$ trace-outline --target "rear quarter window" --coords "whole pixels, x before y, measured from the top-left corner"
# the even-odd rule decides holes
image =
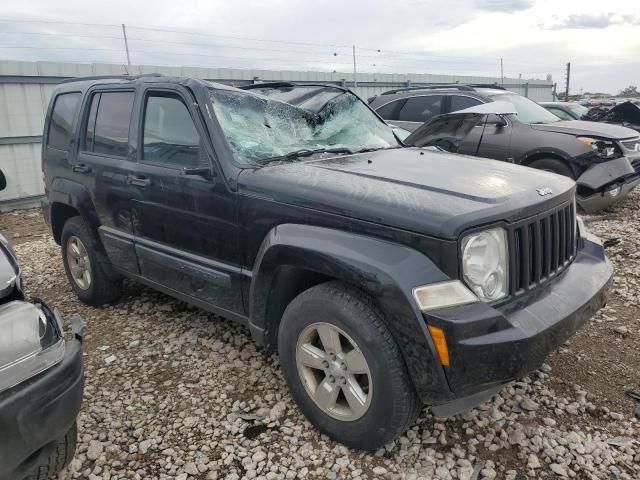
[[[402,99],[400,100],[396,100],[379,107],[376,111],[383,119],[388,120],[398,120],[399,112],[407,99]]]
[[[61,150],[68,150],[73,128],[73,124],[78,108],[81,96],[79,92],[65,93],[59,95],[55,98],[47,136],[47,146]]]

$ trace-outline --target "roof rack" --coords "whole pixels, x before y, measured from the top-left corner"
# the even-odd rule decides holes
[[[324,87],[328,87],[335,88],[340,90],[349,91],[349,88],[334,84],[329,83],[301,82],[297,82],[275,81],[271,82],[267,81],[268,82],[257,83],[239,86],[238,88],[245,90],[264,88],[295,87],[313,86]]]
[[[477,88],[492,88],[506,90],[503,86],[498,85],[497,83],[491,84],[459,84],[456,83],[452,84],[432,84],[420,86],[407,87],[390,90],[383,93],[380,95],[388,95],[406,91],[423,90],[446,89],[456,89],[462,91],[473,91]]]
[[[500,85],[497,83],[494,83],[490,84],[469,84],[470,87],[477,88],[489,88],[493,89],[506,90],[505,86]]]
[[[410,87],[406,87],[390,90],[382,93],[381,95],[388,95],[406,91],[421,90],[444,89],[457,89],[463,91],[473,91],[474,89],[472,86],[464,84],[431,84],[429,85],[418,86]]]
[[[67,83],[80,81],[103,80],[107,80],[111,79],[116,80],[135,80],[140,78],[149,77],[161,77],[165,75],[157,73],[148,73],[150,74],[132,75],[105,75],[82,77],[72,77],[64,79],[59,83]]]

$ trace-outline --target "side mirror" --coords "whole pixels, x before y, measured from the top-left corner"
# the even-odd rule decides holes
[[[6,178],[1,169],[0,171],[0,191],[4,190],[6,187]]]
[[[503,128],[509,125],[508,124],[508,123],[504,117],[505,116],[499,115],[498,114],[495,124],[496,128]]]

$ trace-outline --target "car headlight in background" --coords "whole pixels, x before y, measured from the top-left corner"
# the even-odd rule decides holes
[[[506,232],[502,227],[488,230],[467,235],[463,238],[461,250],[462,254],[462,270],[464,281],[468,286],[482,301],[489,302],[501,299],[508,294],[508,269],[507,236]]]
[[[586,237],[587,231],[584,222],[581,216],[576,216],[576,223],[579,237],[582,238]]]
[[[616,145],[613,141],[599,139],[588,137],[577,137],[578,141],[590,147],[597,157],[604,159],[612,159],[621,156],[621,153]]]
[[[0,306],[0,392],[13,387],[53,366],[61,361],[65,352],[65,342],[63,336],[61,323],[57,315],[43,304],[36,304],[20,301],[14,301]]]

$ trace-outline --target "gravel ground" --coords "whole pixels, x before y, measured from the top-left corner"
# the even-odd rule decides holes
[[[295,478],[494,479],[581,478],[592,479],[640,479],[640,422],[634,415],[634,405],[624,392],[629,389],[640,391],[640,290],[640,218],[640,188],[621,205],[602,215],[586,217],[587,227],[605,239],[619,238],[621,242],[608,250],[617,270],[609,304],[591,323],[549,359],[542,369],[508,386],[497,398],[463,415],[448,419],[436,419],[425,409],[414,426],[403,437],[374,454],[353,451],[322,436],[303,418],[289,396],[275,357],[255,348],[246,329],[198,310],[136,284],[128,284],[125,297],[115,306],[94,309],[79,303],[67,284],[58,248],[43,225],[37,210],[0,214],[0,229],[13,243],[21,260],[28,294],[43,298],[67,316],[79,312],[86,322],[87,335],[85,345],[86,378],[85,401],[79,419],[79,445],[75,459],[60,479],[291,479]]]

